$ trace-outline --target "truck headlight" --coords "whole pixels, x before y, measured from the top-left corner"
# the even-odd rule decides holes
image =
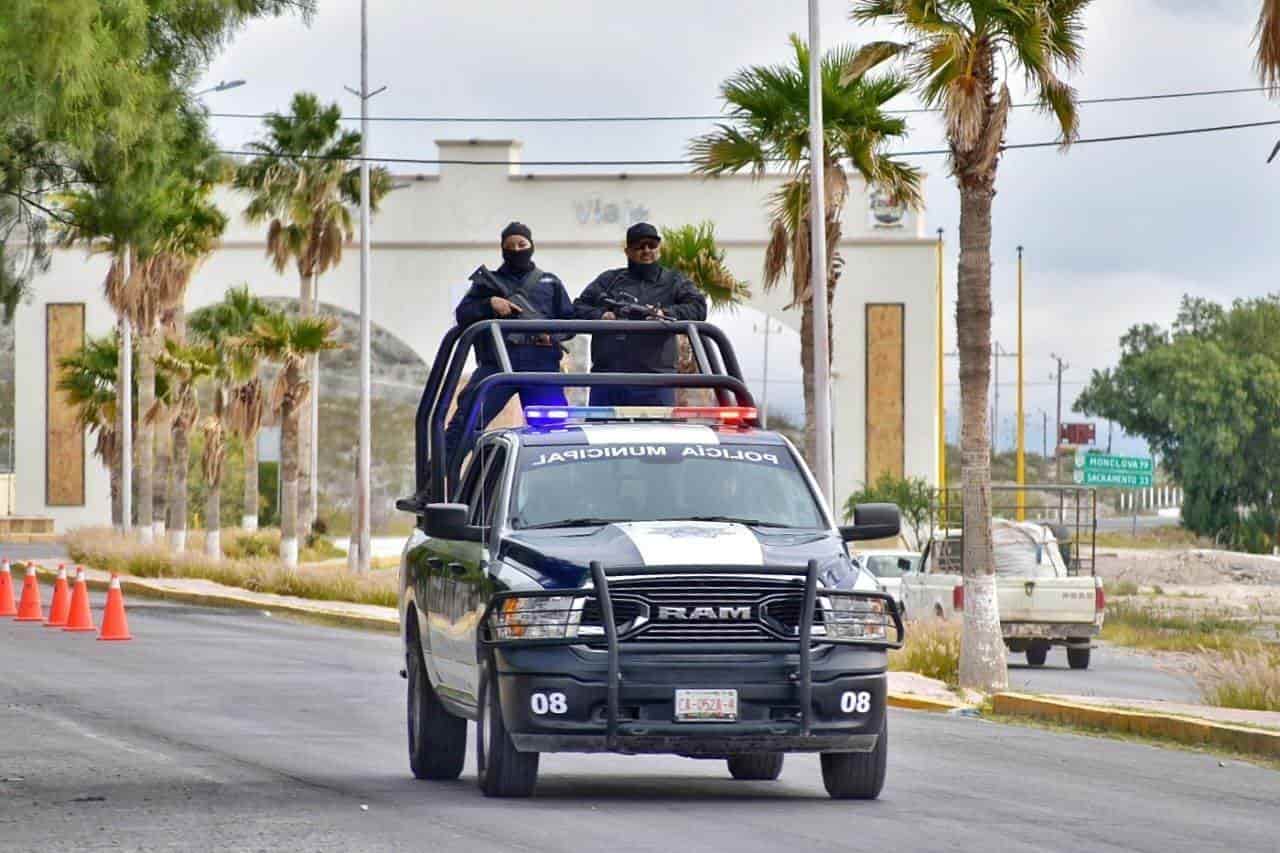
[[[547,639],[559,639],[576,636],[581,619],[581,603],[575,605],[575,598],[571,596],[508,597],[490,613],[490,626],[494,638],[499,641],[522,639],[530,640]]]
[[[887,636],[888,615],[884,599],[836,595],[821,598],[823,622],[826,636],[833,639],[860,640],[885,640]]]

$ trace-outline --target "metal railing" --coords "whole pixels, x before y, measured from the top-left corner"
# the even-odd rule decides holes
[[[1069,575],[1096,574],[1097,490],[1091,487],[1071,485],[1040,484],[1023,486],[993,485],[991,489],[991,517],[1024,521],[1048,525],[1057,540]],[[963,489],[958,487],[934,491],[930,509],[931,556],[941,573],[963,573]]]

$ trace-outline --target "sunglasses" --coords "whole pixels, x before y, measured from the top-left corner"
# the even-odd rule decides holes
[[[629,248],[633,250],[642,250],[655,251],[659,249],[660,243],[659,241],[650,239],[645,239],[632,244]]]

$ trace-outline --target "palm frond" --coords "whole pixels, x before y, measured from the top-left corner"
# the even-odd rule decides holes
[[[694,225],[690,224],[675,228],[662,228],[660,264],[683,272],[707,297],[713,307],[735,309],[742,301],[750,296],[749,284],[735,277],[725,263],[725,252],[716,242],[713,224],[709,221]]]
[[[1272,96],[1280,96],[1280,0],[1263,0],[1256,31],[1256,39],[1258,46],[1255,65],[1263,84],[1268,87]]]

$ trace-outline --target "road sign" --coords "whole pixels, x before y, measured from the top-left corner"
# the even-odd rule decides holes
[[[1110,487],[1115,488],[1147,488],[1153,486],[1153,476],[1149,473],[1130,473],[1113,471],[1078,469],[1074,471],[1074,482],[1081,485]]]
[[[1145,456],[1111,456],[1106,453],[1075,453],[1075,469],[1085,473],[1108,474],[1133,474],[1146,475],[1148,482],[1137,485],[1151,485],[1151,476],[1156,466]]]
[[[1082,423],[1063,423],[1060,430],[1059,443],[1065,445],[1078,446],[1094,444],[1096,439],[1096,425],[1090,421]]]

